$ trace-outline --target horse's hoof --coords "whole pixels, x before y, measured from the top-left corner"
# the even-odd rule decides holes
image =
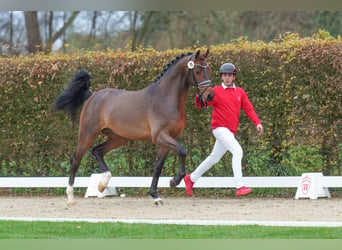
[[[76,205],[76,200],[71,200],[67,202],[68,207],[69,206],[73,206]]]
[[[102,173],[102,175],[101,179],[98,184],[98,189],[101,194],[107,187],[111,177],[111,172],[109,171]]]
[[[104,187],[100,182],[98,185],[98,190],[101,194],[105,189],[107,187]]]
[[[169,183],[171,188],[175,188],[177,185],[176,181],[175,181],[173,177],[170,181],[170,183]]]
[[[159,198],[155,198],[154,200],[154,204],[157,206],[164,205],[164,204],[161,198],[157,197]]]

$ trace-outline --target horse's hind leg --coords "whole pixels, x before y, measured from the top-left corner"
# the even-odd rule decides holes
[[[76,173],[80,165],[82,159],[86,151],[89,148],[90,142],[88,146],[88,144],[84,146],[83,144],[78,144],[78,145],[75,152],[72,156],[70,160],[70,169],[69,184],[66,190],[66,195],[67,193],[68,200],[67,204],[69,205],[73,205],[76,203],[74,198],[73,191],[73,187]]]
[[[70,160],[70,169],[69,184],[66,190],[66,192],[68,199],[68,205],[73,205],[76,203],[73,194],[73,187],[76,174],[77,171],[80,165],[82,159],[85,153],[96,138],[98,136],[99,132],[94,129],[90,131],[81,125],[80,126],[79,130],[78,143],[75,152],[72,156]]]
[[[111,177],[111,173],[110,170],[105,162],[103,158],[105,153],[106,153],[125,144],[128,140],[112,133],[108,133],[108,134],[103,131],[108,137],[108,140],[92,149],[92,153],[96,159],[103,173],[102,177],[98,185],[98,190],[102,193],[107,186],[109,182]]]
[[[68,186],[66,190],[66,195],[67,193],[68,200],[67,204],[70,205],[74,205],[76,202],[74,198],[73,192],[73,188],[75,177],[75,175],[78,169],[80,164],[80,160],[76,160],[75,153],[71,156],[70,161],[70,173]]]

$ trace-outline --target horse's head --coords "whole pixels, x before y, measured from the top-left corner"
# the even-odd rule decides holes
[[[210,68],[206,60],[207,57],[209,53],[209,49],[207,49],[206,53],[202,55],[200,54],[200,50],[199,50],[194,54],[191,56],[188,62],[188,67],[190,71],[189,71],[192,76],[192,79],[194,84],[196,88],[196,91],[201,100],[205,102],[210,101],[213,99],[215,94],[213,90],[212,85],[210,78]]]

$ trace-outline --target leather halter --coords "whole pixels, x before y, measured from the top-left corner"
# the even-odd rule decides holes
[[[202,96],[205,91],[208,88],[213,85],[212,84],[211,80],[206,80],[199,83],[197,82],[195,77],[194,70],[195,66],[198,66],[203,68],[206,73],[209,66],[208,64],[204,65],[194,63],[193,59],[194,55],[192,55],[189,60],[188,64],[189,72],[191,71],[193,79],[194,84],[196,88],[196,92],[199,97],[202,108],[206,106],[202,99]],[[204,90],[204,91],[200,92],[199,88],[201,87],[206,87]]]

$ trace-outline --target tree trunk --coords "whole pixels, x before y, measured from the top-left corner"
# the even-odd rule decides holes
[[[27,49],[29,53],[35,53],[42,50],[42,44],[41,39],[37,14],[37,11],[24,11],[25,21],[26,25],[27,41]]]
[[[64,22],[63,26],[54,34],[52,35],[50,39],[47,43],[45,49],[45,51],[49,51],[50,52],[52,48],[53,43],[62,36],[68,27],[71,26],[71,25],[77,16],[80,12],[81,11],[73,11],[71,15],[66,22]]]
[[[132,37],[133,37],[131,47],[131,51],[134,51],[136,47],[137,39],[137,32],[136,28],[138,16],[138,12],[136,11],[134,11],[134,16],[133,21],[131,25],[131,29]]]
[[[98,12],[96,11],[93,12],[92,22],[92,26],[90,32],[88,36],[88,42],[87,40],[88,47],[89,47],[91,40],[96,37],[96,24],[98,16]]]
[[[13,36],[14,32],[13,25],[13,12],[10,12],[10,35],[9,42],[10,40],[9,45],[9,53],[12,54],[13,52],[13,48],[14,44],[13,43]]]
[[[48,33],[49,31],[48,36],[48,40],[51,40],[53,32],[53,23],[54,15],[53,11],[50,11],[48,26]]]

